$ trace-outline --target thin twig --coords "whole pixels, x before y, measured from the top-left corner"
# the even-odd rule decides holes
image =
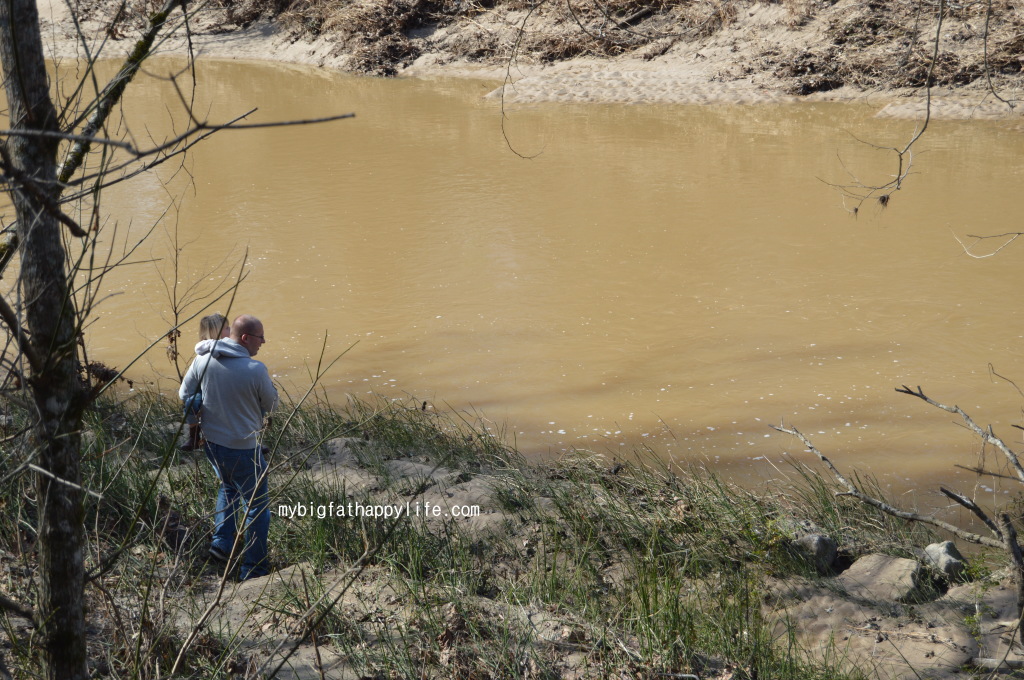
[[[55,475],[51,472],[35,464],[29,463],[26,467],[40,474],[49,478],[58,483],[83,492],[93,496],[100,500],[103,500],[103,495],[97,492],[93,491],[71,481],[67,480]]]
[[[955,239],[964,251],[964,254],[975,259],[985,259],[994,256],[1014,242],[1018,238],[1024,234],[1024,232],[1016,232],[997,235],[985,236],[980,236],[968,235],[968,238],[972,238],[976,240],[970,245],[966,245],[959,237],[954,234]],[[983,240],[994,238],[1005,238],[1006,240],[994,250],[988,253],[980,255],[972,252],[972,248]]]
[[[505,96],[506,88],[510,86],[514,87],[514,80],[512,74],[513,65],[517,62],[517,55],[526,32],[526,27],[533,13],[543,5],[546,0],[537,0],[527,11],[517,29],[516,37],[513,43],[509,57],[506,63],[505,78],[500,90],[501,126],[502,135],[509,150],[521,158],[531,160],[539,156],[542,152],[530,155],[523,154],[514,148],[507,132],[506,126],[507,114],[505,106]]]

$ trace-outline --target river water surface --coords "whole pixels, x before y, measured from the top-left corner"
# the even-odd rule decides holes
[[[1024,245],[984,260],[966,256],[956,237],[1018,230],[1024,134],[1001,122],[933,122],[914,156],[913,173],[884,210],[872,201],[859,210],[827,183],[885,182],[897,168],[892,154],[865,144],[903,145],[917,124],[873,118],[877,106],[862,104],[768,104],[753,106],[539,105],[506,111],[505,125],[491,82],[362,79],[296,68],[238,63],[200,62],[196,115],[217,123],[256,107],[255,122],[355,112],[356,118],[320,126],[221,132],[193,150],[182,169],[169,167],[108,191],[103,201],[123,240],[161,221],[134,260],[158,260],[120,269],[107,282],[125,293],[105,300],[87,338],[93,357],[119,366],[164,334],[173,318],[166,288],[174,279],[170,243],[176,231],[180,249],[179,291],[194,283],[208,292],[247,256],[247,274],[229,313],[253,312],[265,322],[267,342],[259,356],[293,395],[303,391],[325,341],[327,357],[349,350],[322,381],[330,400],[375,392],[472,412],[531,455],[555,455],[575,447],[622,457],[641,446],[681,462],[707,460],[742,478],[769,476],[788,458],[806,459],[801,446],[767,427],[782,420],[803,430],[840,465],[888,477],[905,487],[930,477],[956,478],[952,463],[974,465],[980,449],[951,417],[893,390],[902,384],[919,385],[938,400],[958,404],[1013,442],[1024,398],[989,370],[1022,382]],[[149,76],[134,83],[124,107],[129,129],[139,144],[183,127],[173,89]],[[176,390],[176,375],[160,344],[128,372]],[[163,76],[181,65],[158,60],[149,72]],[[187,349],[198,327],[194,321],[184,329]],[[225,299],[211,309],[229,312]]]

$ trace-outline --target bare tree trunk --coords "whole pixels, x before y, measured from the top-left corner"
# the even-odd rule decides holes
[[[37,611],[47,675],[51,679],[76,680],[88,678],[83,599],[84,579],[84,552],[83,503],[79,462],[80,424],[87,396],[76,371],[76,314],[68,289],[66,257],[61,238],[57,202],[60,192],[56,179],[58,139],[44,134],[59,132],[56,111],[50,98],[35,0],[0,0],[0,51],[12,133],[4,142],[8,181],[14,176],[18,186],[12,193],[16,214],[21,273],[18,281],[26,332],[14,327],[11,332],[22,336],[22,361],[29,363],[26,382],[36,409],[32,440],[37,469],[38,537],[40,589]]]
[[[1024,560],[1016,531],[1008,513],[999,513],[999,520],[1000,528],[1003,534],[1007,552],[1011,558],[1016,594],[1016,611],[1018,623],[1017,634],[1019,642],[1024,643],[1024,600]]]

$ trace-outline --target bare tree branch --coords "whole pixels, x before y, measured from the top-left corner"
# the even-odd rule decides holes
[[[993,434],[991,428],[985,429],[976,424],[970,416],[957,406],[949,406],[938,402],[926,396],[918,385],[916,392],[905,385],[900,388],[896,388],[897,392],[916,397],[935,407],[952,414],[960,416],[967,428],[973,432],[985,443],[992,445],[1003,454],[1010,466],[1014,471],[1019,482],[1024,483],[1024,468],[1017,456],[1002,439]]]
[[[73,141],[88,145],[96,144],[124,149],[130,152],[135,151],[130,143],[99,137],[60,131],[32,130],[23,130],[5,129],[0,131],[0,135],[11,137],[30,137],[54,139],[65,141]]]
[[[58,483],[88,494],[102,500],[103,496],[99,493],[86,488],[81,485],[55,475],[49,471],[34,464],[29,463],[26,467]]]
[[[505,78],[501,88],[500,106],[501,110],[501,127],[502,135],[510,151],[521,158],[531,160],[539,156],[542,152],[530,155],[523,154],[515,149],[508,135],[506,127],[507,115],[505,105],[505,93],[507,87],[514,87],[514,79],[512,75],[512,70],[517,61],[517,56],[526,32],[526,27],[532,15],[544,4],[545,0],[536,0],[528,9],[517,30],[516,37],[511,49],[509,57],[506,63]]]
[[[825,181],[826,184],[840,191],[844,196],[855,200],[856,204],[850,211],[855,217],[864,202],[874,198],[882,208],[886,208],[893,193],[901,189],[913,166],[913,148],[929,127],[932,111],[932,90],[935,70],[938,60],[944,17],[946,10],[946,0],[939,0],[936,11],[937,20],[934,37],[934,46],[925,77],[925,116],[921,125],[916,129],[907,143],[902,147],[882,147],[872,144],[870,146],[892,152],[896,157],[896,169],[890,181],[875,185],[866,184],[856,180],[849,184],[844,185]]]
[[[847,489],[847,494],[856,498],[862,502],[878,509],[885,513],[898,518],[932,525],[947,531],[967,541],[975,544],[998,548],[1005,548],[1004,541],[995,539],[970,532],[937,518],[899,509],[863,492],[840,472],[831,461],[812,444],[809,439],[795,428],[789,428],[772,425],[773,429],[797,438],[824,463],[839,483]]]
[[[972,467],[956,464],[953,466],[979,475],[989,476],[994,478],[1015,481],[1019,481],[1016,477],[989,470],[986,470],[981,467]]]
[[[40,370],[43,362],[28,339],[28,331],[23,328],[15,312],[4,297],[0,296],[0,318],[8,328],[16,340],[20,351],[24,353],[33,371]]]
[[[984,236],[969,235],[966,237],[975,239],[974,243],[967,245],[958,237],[954,233],[954,236],[966,255],[975,259],[984,259],[994,256],[1014,242],[1018,238],[1024,234],[1024,232],[1011,232],[1007,233]],[[980,255],[972,252],[972,248],[981,242],[990,239],[1004,239],[1004,242],[997,247],[992,251],[988,253]]]
[[[984,69],[987,85],[990,92],[996,99],[1005,104],[1011,110],[1015,108],[1015,104],[1001,96],[996,89],[992,81],[991,70],[991,66],[989,62],[989,49],[990,27],[992,15],[992,0],[986,0],[986,8],[983,39],[983,57]]]
[[[972,500],[963,495],[940,486],[940,492],[948,498],[968,509],[980,520],[998,537],[1003,538],[1003,533],[999,528],[977,504]]]
[[[814,447],[807,437],[794,428],[772,427],[776,430],[796,437],[825,464],[837,481],[847,489],[847,494],[892,516],[935,526],[972,543],[1004,549],[1012,564],[1016,594],[1017,620],[1021,621],[1024,616],[1024,558],[1015,528],[1007,512],[999,512],[995,520],[971,499],[959,493],[940,487],[941,494],[968,510],[986,526],[995,538],[979,535],[933,517],[898,509],[877,498],[863,492],[843,476],[830,460]],[[979,426],[959,407],[944,405],[926,396],[920,388],[913,390],[904,385],[896,391],[918,398],[935,407],[961,417],[968,428],[986,443],[991,444],[1001,451],[1017,473],[1015,480],[1024,483],[1021,465],[1017,457],[1002,440],[993,434],[991,427],[986,429]],[[1024,627],[1018,626],[1014,635],[1024,643]]]
[[[87,234],[75,221],[63,213],[51,198],[41,191],[33,180],[22,173],[13,162],[5,146],[0,143],[0,159],[6,172],[15,180],[20,188],[30,194],[46,212],[66,226],[74,236],[83,237]]]
[[[83,140],[79,141],[73,146],[59,170],[57,176],[59,183],[66,183],[81,165],[92,144],[90,140],[102,128],[111,112],[122,96],[126,87],[137,73],[143,62],[149,55],[154,42],[172,10],[176,7],[183,5],[184,0],[167,0],[162,8],[150,17],[149,28],[142,38],[138,42],[118,73],[101,92],[92,114],[82,132]]]

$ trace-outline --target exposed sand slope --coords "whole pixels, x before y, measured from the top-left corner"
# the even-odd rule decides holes
[[[806,22],[794,18],[792,7],[773,4],[752,4],[714,34],[694,41],[667,37],[616,57],[583,57],[547,62],[525,50],[512,59],[499,48],[486,58],[470,60],[459,56],[467,42],[489,35],[498,45],[511,44],[524,21],[530,35],[559,30],[557,18],[525,15],[524,11],[492,10],[449,26],[418,28],[402,38],[415,46],[416,59],[396,67],[397,75],[414,77],[455,76],[505,80],[506,86],[491,96],[503,95],[507,103],[524,104],[548,101],[643,103],[749,103],[798,99],[879,101],[880,116],[922,118],[925,110],[924,88],[869,88],[844,84],[822,85],[822,70],[838,69],[847,56],[834,54],[833,40],[839,18],[855,10],[848,0],[841,0],[825,15]],[[192,48],[201,56],[220,59],[267,60],[352,71],[354,47],[334,32],[309,41],[278,24],[259,20],[242,29],[229,22],[224,10],[212,8],[198,11],[190,23]],[[949,118],[1017,117],[1024,107],[1013,108],[998,100],[980,79],[956,90],[933,88],[931,116]],[[48,46],[55,57],[69,57],[83,52],[66,5],[56,0],[39,0]],[[109,21],[94,9],[80,25],[93,51],[106,36],[102,54],[119,57],[134,45],[132,37],[107,38]],[[997,82],[998,96],[1011,101],[1024,98],[1020,75],[1000,78]],[[188,42],[180,36],[161,43],[159,53],[186,53]],[[822,65],[822,53],[833,61]],[[798,98],[800,89],[813,91]]]

